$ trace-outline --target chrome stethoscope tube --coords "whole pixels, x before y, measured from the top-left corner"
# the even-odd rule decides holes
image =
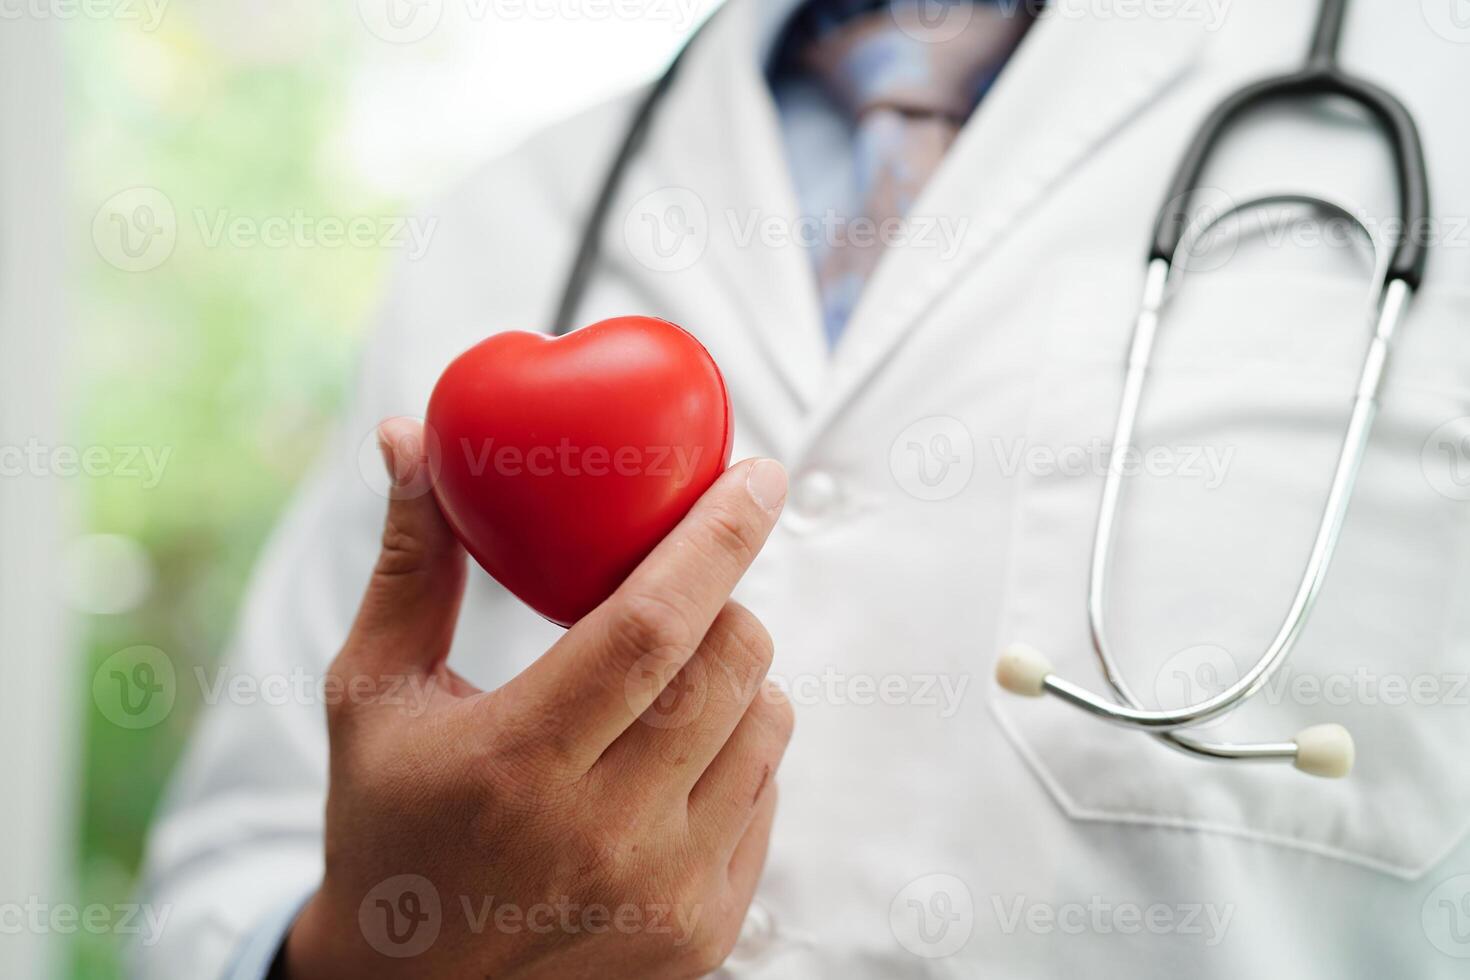
[[[1118,701],[1110,700],[1056,675],[1041,653],[1019,644],[1003,653],[996,676],[1007,689],[1026,695],[1050,694],[1105,721],[1149,732],[1172,747],[1191,754],[1222,760],[1290,760],[1310,774],[1344,776],[1353,762],[1353,743],[1345,729],[1335,725],[1313,726],[1289,741],[1268,743],[1225,743],[1208,741],[1180,732],[1232,712],[1261,690],[1285,664],[1305,628],[1326,575],[1345,520],[1355,482],[1366,453],[1391,344],[1414,289],[1405,279],[1389,278],[1389,253],[1361,219],[1347,208],[1319,198],[1302,195],[1273,195],[1246,201],[1226,211],[1183,239],[1171,259],[1151,259],[1133,332],[1091,553],[1087,609],[1092,645]],[[1143,390],[1161,317],[1196,242],[1227,220],[1253,210],[1286,205],[1306,206],[1353,223],[1372,245],[1375,258],[1371,295],[1375,326],[1363,362],[1346,431],[1317,532],[1292,603],[1271,643],[1244,675],[1212,697],[1191,705],[1170,709],[1146,709],[1127,684],[1108,641],[1106,606],[1108,580],[1122,490],[1124,454],[1132,445]]]
[[[1226,97],[1208,114],[1184,152],[1156,221],[1142,300],[1135,324],[1091,556],[1088,613],[1092,645],[1117,700],[1107,699],[1056,675],[1042,653],[1021,644],[1005,650],[997,667],[997,680],[1008,690],[1031,696],[1049,694],[1106,721],[1144,731],[1182,752],[1218,760],[1288,760],[1307,773],[1333,777],[1346,775],[1353,765],[1354,747],[1350,734],[1339,725],[1313,725],[1288,742],[1236,744],[1207,741],[1182,732],[1235,710],[1260,691],[1283,667],[1305,628],[1330,565],[1369,440],[1392,340],[1422,279],[1428,251],[1423,237],[1429,218],[1428,179],[1421,139],[1409,108],[1382,87],[1343,71],[1336,56],[1346,17],[1347,0],[1320,0],[1317,21],[1305,64],[1300,70],[1251,83]],[[1290,608],[1271,643],[1242,677],[1212,697],[1178,709],[1145,709],[1120,672],[1106,633],[1107,579],[1122,486],[1121,454],[1129,449],[1159,321],[1172,287],[1196,240],[1227,218],[1255,208],[1303,204],[1352,221],[1372,243],[1376,260],[1373,285],[1374,330],[1364,361],[1348,424],[1316,536]],[[1306,195],[1275,195],[1244,202],[1197,229],[1190,220],[1192,200],[1213,149],[1225,133],[1253,109],[1286,101],[1327,97],[1347,101],[1366,113],[1392,150],[1402,231],[1390,249],[1352,210]]]
[[[1429,218],[1428,177],[1417,127],[1407,107],[1378,85],[1345,73],[1336,61],[1348,0],[1321,0],[1307,60],[1301,70],[1251,83],[1225,98],[1209,113],[1185,150],[1156,221],[1142,303],[1135,326],[1092,554],[1088,612],[1093,646],[1117,700],[1106,699],[1055,675],[1041,653],[1016,645],[1003,654],[996,674],[1003,686],[1025,695],[1049,694],[1105,720],[1148,732],[1173,747],[1195,755],[1224,760],[1290,760],[1305,771],[1324,776],[1343,776],[1352,765],[1352,738],[1338,725],[1320,725],[1304,730],[1291,742],[1234,744],[1205,741],[1181,731],[1229,713],[1261,690],[1286,662],[1311,613],[1331,559],[1367,445],[1391,342],[1425,270],[1426,248],[1422,235]],[[1106,586],[1122,483],[1120,455],[1132,438],[1156,330],[1170,290],[1197,236],[1187,227],[1191,201],[1209,157],[1222,135],[1252,109],[1289,100],[1324,97],[1346,100],[1366,112],[1392,149],[1403,232],[1391,249],[1368,233],[1378,258],[1374,280],[1375,327],[1323,515],[1292,606],[1271,644],[1247,673],[1223,691],[1196,704],[1174,709],[1148,709],[1132,692],[1118,668],[1106,633]],[[553,330],[557,336],[569,331],[598,259],[601,239],[624,175],[643,144],[692,44],[692,38],[638,107],[604,177],[584,227],[557,308]],[[1323,200],[1297,195],[1278,195],[1247,202],[1210,222],[1199,235],[1247,209],[1284,204],[1310,205],[1352,220],[1367,234],[1366,225],[1349,210]]]

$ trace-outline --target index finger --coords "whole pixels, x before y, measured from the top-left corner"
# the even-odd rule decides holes
[[[559,741],[589,766],[641,715],[687,662],[772,531],[786,498],[787,480],[784,469],[775,460],[757,459],[735,464],[716,481],[668,536],[642,561],[615,593],[565,634],[550,651],[510,683],[518,689],[510,702],[559,715],[552,727],[543,718],[538,728],[555,727]]]

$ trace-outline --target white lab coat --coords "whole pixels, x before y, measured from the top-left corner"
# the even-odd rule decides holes
[[[1348,781],[1318,781],[1282,766],[1206,764],[1052,702],[1015,699],[990,680],[997,650],[1014,638],[1044,647],[1064,675],[1103,689],[1085,634],[1086,566],[1100,477],[1085,456],[1109,434],[1154,214],[1184,144],[1211,104],[1244,81],[1300,64],[1316,4],[1235,0],[1213,24],[1210,5],[1070,4],[1036,26],[913,209],[966,222],[957,248],[903,247],[887,254],[835,352],[825,349],[809,256],[798,246],[742,240],[750,216],[779,224],[797,214],[773,107],[757,64],[750,3],[727,9],[688,60],[624,186],[580,323],[628,311],[666,316],[698,334],[724,370],[736,409],[736,456],[774,455],[792,471],[792,496],[777,531],[736,594],[769,625],[798,713],[770,855],[748,936],[726,970],[732,978],[1462,977],[1470,950],[1470,692],[1470,506],[1446,488],[1430,433],[1470,412],[1469,47],[1436,32],[1429,4],[1358,0],[1342,46],[1345,64],[1394,90],[1418,116],[1442,235],[1396,351],[1380,420],[1337,560],[1285,684],[1210,731],[1243,740],[1283,740],[1310,723],[1341,721],[1357,736],[1359,768]],[[1245,668],[1283,616],[1318,516],[1367,332],[1364,276],[1351,251],[1280,242],[1243,246],[1229,263],[1189,279],[1166,318],[1138,441],[1175,454],[1128,486],[1110,604],[1115,640],[1130,680],[1149,698],[1182,699],[1181,677]],[[418,413],[450,357],[494,330],[547,326],[583,215],[634,102],[627,97],[554,127],[425,210],[439,223],[426,257],[401,269],[343,430],[270,544],[244,610],[229,669],[258,678],[323,671],[344,637],[374,556],[384,501],[372,491],[370,432],[383,416]],[[318,877],[327,748],[319,705],[226,703],[208,711],[150,845],[150,899],[173,907],[164,942],[142,953],[143,975],[161,980],[215,977],[244,934]],[[1233,197],[1282,188],[1326,192],[1385,215],[1394,207],[1387,155],[1369,127],[1350,113],[1295,107],[1258,116],[1223,146],[1206,182]],[[453,651],[453,666],[486,688],[501,684],[540,654],[558,633],[476,570]],[[678,221],[672,203],[699,233],[651,251],[648,221]]]

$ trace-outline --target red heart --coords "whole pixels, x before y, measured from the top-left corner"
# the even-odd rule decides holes
[[[693,336],[667,321],[637,315],[603,320],[559,339],[522,331],[496,334],[454,359],[437,382],[428,407],[427,428],[439,449],[433,490],[440,507],[467,550],[491,576],[550,621],[569,626],[605,599],[685,514],[728,464],[734,430],[725,382],[711,356]]]

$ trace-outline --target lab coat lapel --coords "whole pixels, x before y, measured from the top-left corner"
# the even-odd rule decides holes
[[[899,346],[958,275],[981,275],[976,266],[1046,200],[1047,192],[1085,163],[1087,156],[1138,113],[1188,66],[1206,34],[1204,22],[1197,19],[1087,15],[1063,5],[1036,23],[913,206],[905,232],[910,239],[884,254],[837,347],[828,384],[807,433],[813,440]]]
[[[635,253],[627,270],[676,319],[705,341],[736,385],[740,412],[762,428],[761,439],[774,452],[794,446],[798,428],[817,400],[829,364],[814,276],[807,252],[789,238],[800,212],[786,160],[779,121],[757,54],[755,4],[738,1],[719,11],[689,52],[655,122],[648,144],[634,164],[609,230],[608,252],[638,252],[621,239],[640,235],[640,227],[685,222],[693,233],[687,254],[667,268],[640,268]]]

